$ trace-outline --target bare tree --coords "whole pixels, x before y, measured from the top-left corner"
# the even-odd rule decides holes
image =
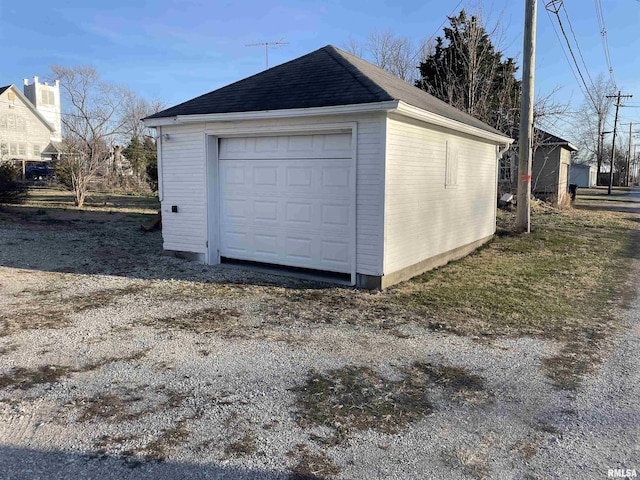
[[[100,81],[98,74],[92,67],[66,67],[54,65],[52,71],[56,78],[60,80],[63,103],[68,106],[62,114],[63,136],[66,150],[60,161],[59,168],[61,179],[74,194],[74,204],[79,207],[83,206],[89,183],[95,177],[99,170],[107,164],[112,154],[115,140],[127,130],[124,106],[131,95],[127,89]]]
[[[578,125],[575,132],[577,145],[580,147],[580,159],[586,163],[596,163],[597,167],[598,179],[602,170],[602,164],[604,156],[603,137],[602,133],[605,129],[605,123],[613,104],[613,99],[606,96],[611,94],[614,87],[610,79],[603,74],[599,74],[596,78],[591,86],[588,97],[577,113]]]
[[[413,84],[418,77],[418,65],[425,56],[428,49],[426,42],[420,42],[416,44],[408,38],[395,34],[389,30],[379,32],[372,32],[365,43],[359,43],[351,38],[344,46],[345,50],[354,55],[362,58],[367,57],[373,63],[405,81]]]
[[[149,129],[145,127],[141,119],[158,112],[166,108],[165,103],[159,100],[155,100],[149,101],[134,94],[129,91],[128,98],[123,107],[124,132],[128,138],[123,138],[123,143],[130,140],[131,137],[135,136],[141,139],[146,135],[152,134]]]

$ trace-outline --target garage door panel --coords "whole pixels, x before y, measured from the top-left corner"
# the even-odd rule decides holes
[[[220,179],[220,255],[227,257],[339,272],[350,273],[353,267],[355,206],[351,189],[352,161],[350,157],[351,134],[339,135],[310,135],[290,137],[267,137],[221,140],[219,161]]]

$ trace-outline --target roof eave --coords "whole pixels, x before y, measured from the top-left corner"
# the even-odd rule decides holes
[[[545,142],[540,145],[545,146],[559,146],[567,148],[567,149],[575,152],[579,151],[578,147],[569,142]]]
[[[218,113],[206,114],[180,115],[171,117],[155,118],[149,118],[143,119],[145,126],[150,127],[173,125],[182,125],[196,123],[253,120],[316,116],[383,111],[393,110],[397,108],[399,101],[391,101],[360,104],[342,105],[323,107],[302,108],[259,111]]]
[[[502,144],[512,144],[514,140],[503,134],[495,133],[442,116],[422,109],[400,101],[396,110],[399,114],[435,125],[450,129],[476,137]]]

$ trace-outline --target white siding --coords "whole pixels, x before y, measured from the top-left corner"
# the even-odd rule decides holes
[[[356,227],[357,233],[356,272],[369,275],[382,275],[383,239],[384,161],[384,141],[385,113],[365,114],[253,121],[218,122],[189,126],[162,126],[162,134],[169,134],[170,139],[162,143],[162,202],[164,249],[205,254],[207,237],[206,216],[206,170],[205,133],[222,137],[233,135],[267,134],[271,131],[274,135],[294,133],[298,126],[316,126],[322,131],[323,125],[350,122],[357,122]],[[171,205],[178,205],[178,213],[171,213]]]
[[[385,208],[384,273],[389,274],[434,256],[468,244],[495,233],[495,220],[497,173],[496,145],[471,137],[420,122],[391,115],[387,121],[386,143],[387,147],[385,181],[386,185]],[[445,185],[446,173],[447,148],[457,156],[457,178],[453,185]]]
[[[162,214],[164,249],[205,254],[207,237],[206,200],[206,177],[204,124],[193,126],[180,126],[162,127],[162,135],[169,134],[169,140],[162,139],[161,155],[162,168]],[[178,207],[178,213],[171,213],[172,204]]]

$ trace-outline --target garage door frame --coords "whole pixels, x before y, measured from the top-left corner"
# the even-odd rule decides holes
[[[328,134],[339,133],[351,133],[351,169],[353,173],[350,179],[351,202],[353,206],[350,219],[352,224],[351,241],[351,285],[356,285],[357,225],[357,202],[356,182],[357,174],[357,122],[352,122],[339,123],[299,125],[291,126],[268,126],[243,128],[239,127],[221,127],[214,130],[206,130],[203,139],[204,143],[206,162],[206,217],[207,225],[206,256],[205,260],[207,264],[215,265],[220,263],[220,237],[219,208],[220,202],[219,193],[219,161],[218,157],[219,139],[223,138],[244,137]]]

